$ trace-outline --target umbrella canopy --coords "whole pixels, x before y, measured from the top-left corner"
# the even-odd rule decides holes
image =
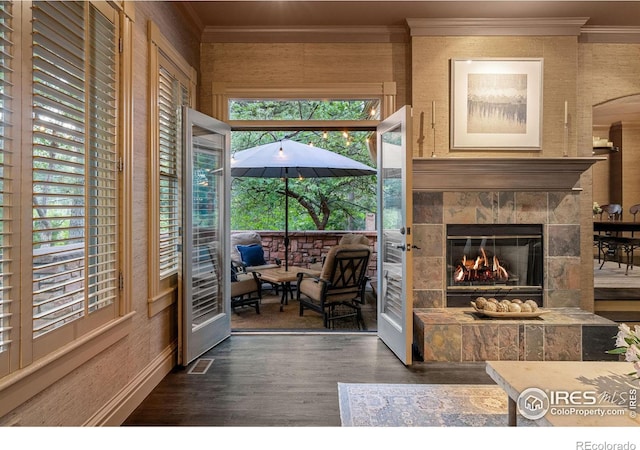
[[[377,173],[375,169],[349,158],[327,150],[289,140],[282,140],[241,151],[235,153],[231,160],[231,177],[280,178],[285,179],[285,269],[288,270],[288,249],[289,245],[288,230],[288,178],[312,178],[358,176],[373,175]]]
[[[330,151],[290,140],[283,140],[255,147],[235,153],[231,161],[231,176],[236,177],[282,178],[308,178],[358,176],[375,174],[376,170],[364,164]]]

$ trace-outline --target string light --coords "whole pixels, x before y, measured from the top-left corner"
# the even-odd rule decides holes
[[[347,131],[343,131],[343,136],[344,138],[348,138],[349,136],[348,132]]]
[[[328,133],[329,132],[325,131],[323,133],[323,139],[325,139],[325,141],[328,137]]]

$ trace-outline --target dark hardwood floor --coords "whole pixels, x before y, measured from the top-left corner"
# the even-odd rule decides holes
[[[205,374],[188,374],[190,367],[175,370],[166,377],[125,422],[123,426],[211,426],[232,427],[236,426],[269,427],[340,426],[340,419],[337,386],[337,382],[368,383],[466,384],[494,384],[486,374],[484,363],[416,363],[409,367],[404,366],[376,335],[368,333],[337,334],[308,332],[301,334],[235,334],[201,357],[215,359]]]

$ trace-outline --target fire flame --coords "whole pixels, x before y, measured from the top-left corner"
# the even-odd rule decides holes
[[[500,263],[495,254],[490,262],[483,247],[480,249],[481,256],[477,256],[475,260],[469,260],[466,255],[463,255],[461,264],[457,266],[453,276],[454,282],[471,281],[506,281],[509,277],[508,272]]]

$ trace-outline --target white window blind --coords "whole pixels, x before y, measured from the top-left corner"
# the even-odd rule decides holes
[[[182,150],[182,133],[181,106],[188,104],[189,93],[187,88],[174,77],[171,72],[161,66],[159,72],[159,91],[158,95],[159,127],[159,180],[160,184],[159,207],[159,238],[159,268],[161,277],[169,275],[177,270],[179,257],[178,248],[179,243],[180,209],[179,177],[180,167],[179,163]]]
[[[118,202],[117,185],[116,112],[116,31],[113,23],[88,2],[34,2],[33,7],[33,227],[33,334],[37,337],[114,302],[118,290],[117,269]]]
[[[12,88],[13,44],[12,3],[3,1],[0,5],[0,267],[1,271],[0,280],[0,353],[7,352],[11,343],[10,332],[12,328],[11,318],[12,284],[12,263],[11,238],[12,198],[11,153],[13,149],[10,130],[13,122],[11,113],[12,103]]]

